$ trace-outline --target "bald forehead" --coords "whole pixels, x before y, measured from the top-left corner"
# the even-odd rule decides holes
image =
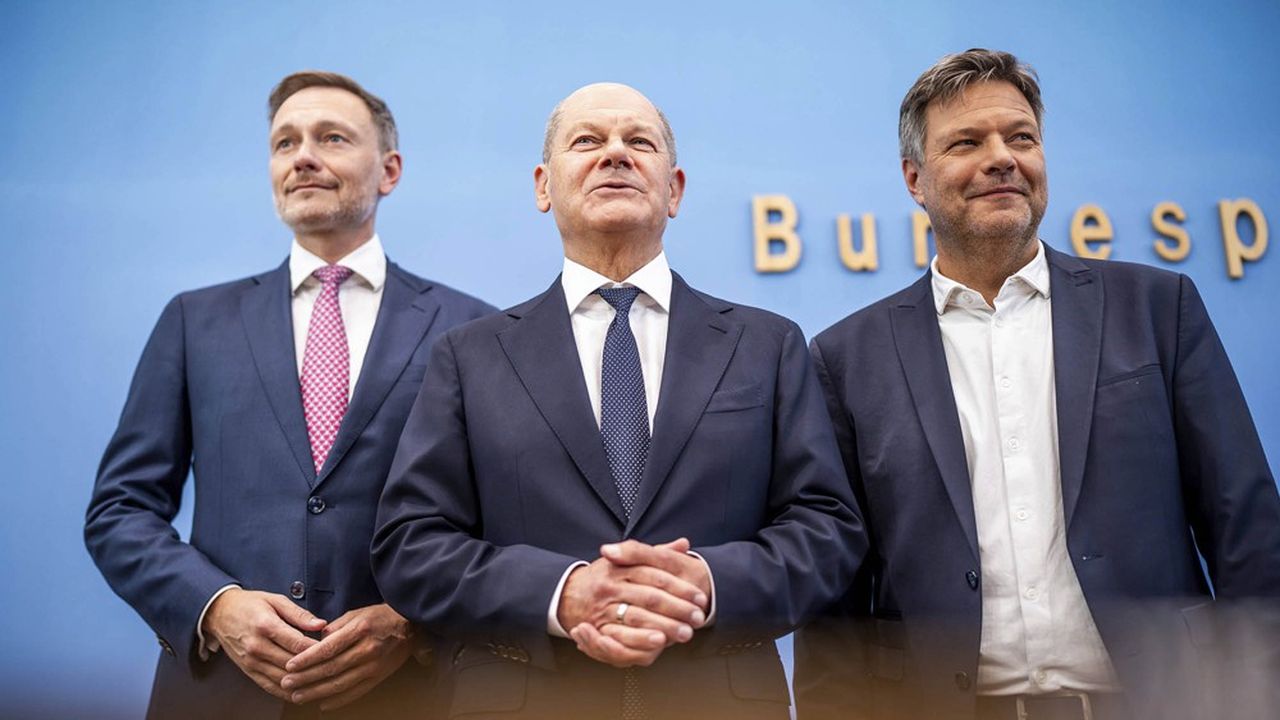
[[[579,88],[564,99],[559,105],[560,112],[566,115],[577,112],[595,111],[645,114],[656,122],[658,113],[656,106],[645,96],[633,88],[622,84],[612,83],[596,83]]]
[[[671,164],[675,166],[676,160],[675,138],[668,121],[659,108],[640,92],[629,86],[618,83],[595,83],[578,89],[557,104],[548,119],[543,147],[543,163],[549,162],[553,144],[563,128],[570,132],[575,126],[602,116],[613,116],[615,120],[626,119],[631,122],[653,124],[660,128]]]

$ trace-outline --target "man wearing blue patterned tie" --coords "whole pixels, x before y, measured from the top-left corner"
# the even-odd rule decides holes
[[[666,118],[646,97],[626,86],[602,83],[581,88],[557,105],[548,122],[542,162],[534,173],[537,206],[555,217],[566,253],[562,273],[543,294],[500,314],[449,333],[436,345],[383,495],[374,543],[374,573],[393,608],[452,641],[452,713],[478,717],[788,717],[789,693],[773,640],[794,628],[847,583],[866,545],[859,514],[842,474],[832,432],[799,328],[785,318],[697,293],[668,268],[661,238],[682,201],[686,176],[676,163],[674,138]]]

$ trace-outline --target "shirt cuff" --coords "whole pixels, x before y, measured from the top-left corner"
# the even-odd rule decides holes
[[[569,634],[561,625],[558,619],[558,608],[565,583],[573,570],[590,564],[586,562],[580,561],[569,566],[560,579],[554,591],[547,613],[547,632],[552,636],[569,639]]]
[[[208,660],[210,655],[220,650],[220,642],[215,638],[210,638],[206,641],[203,631],[203,622],[208,611],[216,599],[228,590],[241,587],[236,584],[229,584],[218,589],[206,603],[197,620],[196,631],[198,642],[198,652],[201,660]]]
[[[687,554],[698,559],[703,563],[707,573],[711,590],[709,602],[709,608],[706,620],[703,627],[708,627],[713,624],[716,614],[716,598],[714,577],[709,564],[703,556],[693,551],[688,551]]]

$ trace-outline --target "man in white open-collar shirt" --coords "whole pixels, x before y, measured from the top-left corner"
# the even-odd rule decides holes
[[[800,330],[782,317],[698,293],[669,269],[662,245],[666,221],[676,215],[685,187],[670,127],[654,105],[630,87],[601,83],[580,89],[557,106],[548,124],[544,160],[534,174],[537,207],[554,213],[565,251],[563,271],[546,292],[503,313],[449,333],[438,343],[388,481],[374,544],[374,571],[390,603],[407,617],[456,643],[449,681],[454,715],[530,718],[788,718],[789,693],[774,641],[832,599],[851,576],[865,542]]]
[[[817,336],[811,345],[851,482],[873,538],[868,561],[830,620],[812,625],[797,642],[797,687],[802,718],[867,716],[1022,720],[1042,718],[1221,717],[1224,707],[1208,705],[1201,669],[1223,657],[1202,652],[1222,617],[1217,599],[1272,605],[1280,594],[1280,499],[1238,384],[1195,288],[1187,277],[1134,264],[1076,259],[1055,251],[1037,237],[1047,198],[1040,92],[1034,73],[1007,53],[976,49],[943,58],[919,78],[902,103],[900,126],[903,172],[909,192],[929,213],[938,249],[929,273],[907,289],[859,311]]]
[[[344,717],[418,717],[432,701],[428,668],[407,658],[423,646],[406,620],[382,601],[367,561],[375,510],[398,438],[420,383],[430,343],[446,329],[493,310],[480,301],[406,272],[388,261],[374,227],[378,202],[395,188],[402,172],[395,123],[384,102],[344,75],[307,71],[286,77],[270,95],[270,171],[277,212],[295,236],[287,262],[261,275],[181,294],[167,305],[143,354],[116,433],[104,455],[85,524],[86,543],[108,582],[155,630],[161,646],[149,717],[272,718],[317,716],[323,709]],[[182,542],[171,525],[190,468],[196,481],[191,542]]]

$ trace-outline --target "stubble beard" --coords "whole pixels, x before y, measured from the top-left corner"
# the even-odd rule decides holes
[[[951,217],[930,217],[935,239],[943,243],[951,253],[992,267],[1008,267],[1022,259],[1027,249],[1038,238],[1038,229],[1044,210],[1029,202],[1027,219],[1002,219],[985,222],[963,218],[953,221]]]
[[[376,207],[378,198],[376,192],[363,193],[358,197],[338,197],[336,203],[317,208],[295,205],[289,208],[286,200],[277,198],[276,211],[280,220],[298,234],[318,232],[359,226],[369,218]]]

